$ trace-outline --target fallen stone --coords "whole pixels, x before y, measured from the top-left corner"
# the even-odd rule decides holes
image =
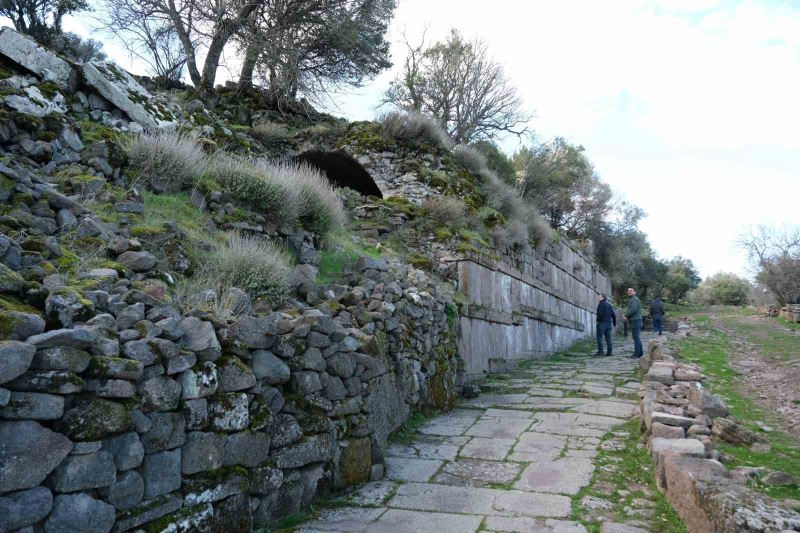
[[[76,74],[70,64],[52,52],[40,46],[31,38],[15,31],[7,26],[0,30],[0,53],[15,62],[32,72],[45,81],[52,82],[64,90],[69,91],[73,90],[76,79]]]

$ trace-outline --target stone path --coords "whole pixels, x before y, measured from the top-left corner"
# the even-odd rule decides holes
[[[306,533],[334,532],[548,532],[571,533],[586,532],[584,525],[570,520],[574,497],[591,482],[602,438],[637,412],[636,394],[640,386],[635,376],[637,361],[626,358],[632,352],[629,343],[618,342],[618,355],[606,358],[587,357],[587,353],[571,353],[542,362],[532,362],[514,373],[494,376],[487,384],[489,391],[475,399],[462,401],[455,410],[425,422],[411,445],[393,444],[386,451],[387,480],[367,484],[355,492],[336,501],[336,506],[322,510],[319,518],[294,530]],[[612,532],[645,531],[637,528],[605,522],[602,531]]]

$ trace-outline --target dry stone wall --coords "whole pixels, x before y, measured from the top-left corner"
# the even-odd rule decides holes
[[[422,273],[365,258],[358,266],[354,284],[331,288],[327,303],[297,311],[223,318],[212,311],[185,315],[163,298],[137,289],[136,283],[107,272],[91,272],[99,282],[93,292],[92,312],[80,317],[67,312],[57,315],[63,327],[44,331],[45,323],[29,314],[13,331],[18,339],[0,342],[0,531],[42,526],[45,531],[163,531],[169,524],[209,531],[249,531],[253,524],[267,524],[298,510],[320,492],[383,477],[382,452],[388,434],[405,421],[411,409],[448,407],[454,399],[457,364],[454,338],[445,311],[445,301],[435,296]]]
[[[648,443],[657,471],[657,484],[686,526],[688,533],[774,533],[800,530],[800,514],[763,494],[748,487],[748,482],[760,474],[758,468],[740,467],[729,471],[720,461],[721,457],[711,436],[738,445],[757,445],[761,438],[731,417],[724,401],[703,387],[704,376],[696,366],[678,362],[670,353],[665,336],[650,341],[647,355],[639,361],[644,374],[640,406]]]
[[[494,259],[482,254],[470,253],[456,260],[458,289],[465,295],[468,303],[461,305],[459,351],[464,361],[468,375],[475,376],[485,372],[502,371],[521,359],[543,356],[568,347],[576,341],[595,334],[595,315],[598,293],[610,293],[610,283],[605,275],[582,254],[573,250],[564,240],[547,244],[545,251],[508,252]]]

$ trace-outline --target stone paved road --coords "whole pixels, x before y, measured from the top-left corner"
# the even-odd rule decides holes
[[[455,410],[427,421],[411,445],[392,444],[387,451],[387,480],[370,483],[342,499],[336,507],[322,510],[319,519],[295,529],[304,533],[334,532],[542,532],[575,533],[587,531],[582,524],[570,520],[573,496],[589,483],[595,470],[594,460],[602,437],[634,415],[638,407],[634,399],[640,385],[634,376],[637,361],[626,358],[632,351],[629,343],[618,342],[618,355],[606,358],[587,357],[587,353],[573,353],[544,362],[534,362],[511,374],[494,376],[489,383],[493,389],[477,398],[461,402]],[[644,530],[606,523],[603,532],[631,532]]]

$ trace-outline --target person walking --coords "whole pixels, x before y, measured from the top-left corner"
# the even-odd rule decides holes
[[[627,294],[629,297],[629,301],[627,309],[623,316],[624,320],[630,325],[631,333],[634,343],[634,353],[630,358],[639,358],[643,356],[643,349],[641,341],[641,331],[643,318],[642,313],[642,305],[640,299],[636,295],[636,291],[632,288],[627,288]]]
[[[662,335],[663,325],[663,318],[665,314],[664,307],[661,299],[657,297],[652,301],[650,308],[650,314],[652,318],[653,322],[653,331],[657,333],[660,337]]]
[[[595,356],[603,356],[603,336],[605,338],[607,349],[604,356],[612,356],[612,326],[616,326],[616,314],[612,305],[609,303],[605,294],[601,294],[597,308],[596,329],[597,327],[596,337],[598,349]]]

